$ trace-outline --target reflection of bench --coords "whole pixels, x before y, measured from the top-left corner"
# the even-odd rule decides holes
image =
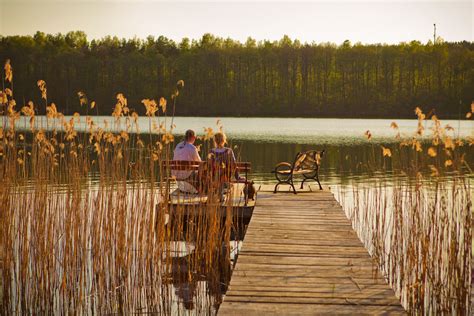
[[[319,185],[321,191],[322,187],[319,180],[319,170],[321,159],[325,151],[319,151],[311,150],[313,151],[299,152],[296,156],[292,164],[286,162],[282,162],[276,165],[273,171],[278,182],[275,186],[274,193],[276,193],[277,189],[280,184],[289,184],[292,188],[294,193],[297,194],[294,184],[294,176],[302,176],[301,189],[303,188],[304,182],[311,180],[315,180]]]
[[[237,162],[233,163],[229,166],[223,166],[223,168],[213,162],[201,161],[181,161],[173,160],[171,161],[165,161],[164,165],[167,170],[174,171],[190,171],[200,173],[200,177],[193,179],[177,179],[174,177],[170,177],[177,182],[181,181],[186,182],[193,186],[198,191],[200,185],[199,181],[205,179],[210,179],[214,177],[208,173],[214,173],[227,174],[227,177],[219,177],[219,181],[224,182],[218,184],[221,185],[224,183],[241,183],[245,185],[249,184],[248,175],[251,169],[251,162]],[[237,171],[245,176],[244,178],[238,180],[234,178],[235,171]],[[248,201],[247,195],[245,195],[245,205],[247,205]]]

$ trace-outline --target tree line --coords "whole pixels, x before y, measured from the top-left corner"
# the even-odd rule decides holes
[[[394,45],[351,43],[347,41],[340,45],[329,43],[302,43],[285,36],[279,41],[257,41],[251,38],[244,43],[207,34],[198,40],[183,39],[179,43],[162,36],[143,39],[121,39],[109,36],[98,40],[88,41],[85,32],[75,31],[64,34],[46,34],[38,31],[34,36],[0,36],[0,57],[2,61],[10,58],[14,73],[14,95],[20,106],[30,100],[35,101],[39,115],[45,112],[40,105],[41,96],[36,85],[40,78],[46,82],[49,102],[54,102],[64,114],[86,111],[80,104],[77,92],[84,92],[90,101],[95,100],[94,114],[108,115],[113,111],[116,93],[124,93],[129,101],[129,107],[142,114],[146,111],[140,100],[170,96],[178,80],[183,79],[186,85],[181,92],[175,114],[190,116],[279,116],[413,118],[413,107],[420,106],[426,113],[435,108],[439,116],[445,118],[462,118],[474,98],[474,42],[445,42],[441,40],[424,44],[416,41]]]

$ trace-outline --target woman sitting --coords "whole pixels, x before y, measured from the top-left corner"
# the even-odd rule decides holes
[[[215,164],[219,166],[224,167],[223,169],[227,171],[221,174],[221,179],[224,181],[229,181],[233,174],[236,180],[240,181],[246,179],[239,176],[239,174],[235,167],[235,163],[236,161],[234,153],[232,149],[228,147],[224,147],[227,142],[225,134],[221,132],[219,132],[214,135],[214,143],[215,147],[210,151],[211,157]]]

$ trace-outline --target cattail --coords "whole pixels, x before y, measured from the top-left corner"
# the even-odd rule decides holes
[[[43,80],[38,80],[37,83],[37,85],[41,93],[42,98],[46,100],[47,98],[47,93],[46,82]]]
[[[444,167],[449,167],[453,165],[453,161],[451,159],[447,159],[449,160],[446,160],[444,164],[446,166]]]
[[[87,97],[84,92],[80,91],[77,94],[79,98],[80,104],[81,106],[86,105],[88,101],[87,98]],[[92,104],[91,107],[92,109]]]
[[[13,79],[13,70],[11,66],[10,59],[7,59],[4,66],[5,75],[5,79],[6,81],[11,83]]]
[[[435,157],[437,156],[437,152],[435,148],[433,147],[429,147],[431,148],[428,148],[427,152],[430,157]]]
[[[370,131],[368,129],[364,134],[369,141],[372,137],[372,135]]]
[[[383,146],[381,146],[382,149],[382,153],[384,157],[387,156],[387,157],[391,157],[392,155],[391,151],[390,149]]]

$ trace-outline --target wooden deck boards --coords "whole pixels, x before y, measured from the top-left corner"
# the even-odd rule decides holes
[[[219,315],[295,315],[336,314],[404,314],[405,312],[393,291],[387,284],[374,265],[372,260],[353,230],[341,207],[329,191],[317,191],[295,195],[286,193],[272,194],[261,190],[233,273],[228,291],[218,311]]]

